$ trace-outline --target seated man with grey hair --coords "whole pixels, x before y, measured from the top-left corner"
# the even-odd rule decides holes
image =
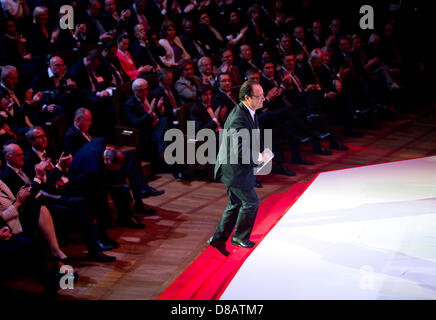
[[[197,66],[200,74],[200,78],[203,84],[211,86],[213,88],[215,85],[215,79],[213,76],[213,69],[212,60],[208,57],[201,57],[198,61]]]
[[[168,127],[168,118],[164,116],[159,117],[158,114],[164,115],[164,100],[162,96],[158,101],[155,97],[150,102],[148,98],[149,85],[146,80],[139,78],[132,82],[133,95],[124,103],[124,112],[128,119],[131,126],[140,130],[141,132],[141,145],[145,146],[146,154],[140,155],[153,162],[158,163],[159,157],[163,158],[166,145],[164,139],[164,135]]]

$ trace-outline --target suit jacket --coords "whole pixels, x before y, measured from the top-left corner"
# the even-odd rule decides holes
[[[134,94],[124,103],[124,111],[126,115],[130,122],[130,126],[141,129],[152,129],[152,124],[153,120],[151,116],[146,112],[141,104],[138,100]]]
[[[226,116],[226,120],[230,113],[237,103],[238,99],[234,97],[234,94],[232,97],[234,101],[227,96],[224,92],[219,89],[215,92],[215,93],[213,97],[213,107],[215,111],[219,106],[224,107],[228,108],[227,109]]]
[[[17,194],[21,187],[25,185],[25,183],[19,175],[12,169],[8,166],[6,166],[5,170],[1,173],[0,178],[9,188],[13,194]],[[31,192],[31,196],[35,196],[41,189],[43,185],[47,186],[50,185],[54,186],[54,184],[61,176],[63,173],[56,168],[55,167],[47,178],[47,182],[43,184],[40,184],[34,181],[31,182],[32,189]],[[29,180],[32,178],[28,176]]]
[[[166,53],[165,49],[161,45],[157,46],[152,43],[152,41],[149,41],[149,50],[145,47],[140,44],[139,40],[135,39],[131,44],[129,50],[134,61],[137,66],[147,65],[151,65],[156,67],[160,62],[159,56],[164,56]]]
[[[346,68],[350,67],[343,54],[339,49],[332,54],[331,62],[330,64],[335,73],[339,72],[340,68]],[[349,54],[357,77],[364,77],[366,74],[366,72],[360,61],[356,55],[353,54],[355,53],[350,52]],[[353,80],[351,69],[345,80],[349,81]]]
[[[64,137],[64,150],[66,154],[68,154],[75,155],[78,150],[85,145],[88,141],[79,130],[73,124],[67,131]]]
[[[95,138],[78,150],[73,159],[69,167],[69,176],[72,181],[75,181],[77,178],[85,176],[90,180],[96,179],[95,183],[101,182],[104,175],[104,165],[103,154],[106,147],[106,142],[104,138]]]
[[[227,187],[235,187],[243,189],[250,189],[254,188],[255,182],[255,177],[253,171],[257,164],[257,154],[261,152],[259,137],[254,137],[255,141],[248,141],[249,150],[244,150],[242,139],[238,139],[237,135],[226,134],[225,130],[222,143],[220,147],[214,171],[216,179],[220,179]],[[246,129],[251,134],[253,130],[258,128],[246,106],[241,102],[236,106],[232,110],[224,125],[224,130],[234,129],[237,133],[242,129]],[[238,164],[232,164],[235,160],[238,159]],[[256,159],[253,158],[253,153],[256,153]],[[255,145],[255,151],[251,148]]]
[[[78,88],[83,94],[88,95],[93,95],[96,91],[100,91],[106,88],[108,83],[110,83],[110,80],[105,79],[96,86],[95,91],[92,90],[92,86],[89,74],[88,73],[87,68],[84,63],[82,58],[70,67],[70,71],[71,77],[74,82],[76,82]]]
[[[214,131],[216,130],[217,126],[216,122],[212,120],[212,119],[204,106],[201,102],[197,102],[190,110],[190,119],[194,121],[195,123],[195,130],[196,134],[199,130],[206,128],[210,129]]]
[[[173,108],[171,104],[170,99],[166,92],[164,88],[159,85],[151,92],[151,96],[157,100],[155,101],[159,101],[160,98],[163,98],[164,106],[164,113],[162,114],[157,110],[156,109],[156,113],[159,117],[164,116],[168,117],[168,119],[172,121],[177,119],[176,118],[176,114],[174,114]],[[177,92],[172,88],[171,87],[171,92],[173,96],[178,107],[180,106],[179,98]]]

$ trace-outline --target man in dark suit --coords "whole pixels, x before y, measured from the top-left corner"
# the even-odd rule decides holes
[[[180,104],[178,95],[177,91],[173,87],[173,72],[168,69],[161,69],[158,73],[158,78],[159,84],[156,89],[151,92],[151,96],[158,101],[162,98],[164,107],[164,112],[162,113],[158,110],[155,111],[159,117],[167,117],[168,124],[171,128],[178,125],[177,114],[180,108]]]
[[[234,107],[234,106],[238,104],[237,101],[238,100],[233,93],[231,89],[232,85],[231,75],[228,73],[220,73],[218,76],[218,88],[215,92],[213,99],[213,106],[215,109],[214,111],[218,110],[218,118],[221,123],[225,122],[229,114]]]
[[[148,154],[150,161],[156,161],[158,157],[164,154],[166,143],[165,145],[164,137],[165,131],[168,126],[168,119],[165,117],[158,117],[158,113],[163,115],[164,111],[164,100],[162,96],[159,100],[153,99],[149,103],[148,95],[149,89],[149,85],[147,81],[141,78],[137,78],[132,84],[133,95],[124,103],[124,111],[132,127],[139,129],[141,131],[142,145],[147,146],[148,151],[152,152]]]
[[[272,155],[268,153],[260,153],[260,141],[252,131],[259,128],[256,114],[256,110],[262,108],[264,99],[262,87],[255,81],[245,81],[241,87],[239,97],[240,103],[231,111],[224,126],[225,130],[235,130],[241,132],[247,130],[255,141],[248,143],[248,150],[243,150],[246,145],[242,139],[238,139],[238,134],[232,132],[225,137],[219,151],[215,167],[215,178],[220,180],[226,185],[229,202],[225,210],[213,236],[208,240],[209,244],[225,256],[229,255],[225,244],[234,228],[231,244],[245,248],[251,248],[256,244],[249,240],[259,205],[259,200],[254,190],[255,182],[254,171],[260,162],[267,162]],[[251,145],[259,147],[258,150],[251,149]],[[245,159],[247,154],[250,159]],[[237,158],[237,164],[233,163]]]
[[[69,191],[76,195],[86,197],[90,207],[96,214],[100,225],[107,228],[111,225],[109,208],[108,203],[108,195],[110,194],[118,211],[118,222],[120,226],[129,228],[142,229],[146,226],[141,223],[132,215],[130,190],[125,177],[120,170],[124,161],[124,156],[121,152],[108,148],[104,138],[95,138],[85,145],[75,154],[74,158],[69,167]]]
[[[72,78],[77,85],[78,90],[85,102],[89,107],[95,119],[97,118],[95,130],[98,134],[108,137],[112,132],[113,126],[115,122],[113,115],[113,106],[110,91],[106,90],[107,88],[111,86],[111,80],[101,67],[103,59],[99,50],[95,50],[93,49],[82,59],[76,62],[69,70]]]
[[[145,27],[141,24],[137,24],[134,28],[134,35],[136,39],[132,41],[129,50],[134,61],[137,66],[150,65],[154,68],[152,72],[158,70],[161,65],[161,61],[159,56],[164,56],[166,53],[165,48],[162,47],[158,42],[155,34],[151,33],[151,31],[146,31]]]
[[[92,125],[92,114],[88,109],[84,108],[80,108],[76,111],[74,119],[74,124],[67,131],[64,137],[64,151],[68,154],[74,155],[77,151],[92,139],[91,135],[89,133],[90,126]]]
[[[143,213],[152,214],[156,212],[153,209],[143,204],[141,199],[151,196],[159,196],[165,192],[162,190],[158,190],[148,185],[138,162],[135,158],[134,152],[130,151],[124,151],[125,163],[122,168],[124,175],[128,178],[132,189],[135,202],[135,211]],[[64,138],[65,152],[69,154],[76,154],[78,150],[92,140],[92,137],[89,133],[89,128],[92,123],[92,116],[89,110],[85,108],[80,108],[75,112],[74,125],[69,128]]]

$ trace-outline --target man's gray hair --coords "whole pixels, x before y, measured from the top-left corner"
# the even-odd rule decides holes
[[[14,71],[17,72],[17,68],[11,65],[6,65],[1,68],[1,77],[0,75],[1,81],[2,81],[9,76],[10,73]]]
[[[132,86],[132,90],[137,90],[139,86],[144,84],[148,84],[148,83],[145,79],[139,78],[137,78],[137,79],[133,81]]]
[[[32,142],[34,138],[33,135],[36,130],[41,130],[39,129],[43,130],[44,129],[40,126],[36,126],[29,128],[29,129],[25,134],[25,135],[29,142]]]
[[[309,60],[312,62],[316,60],[322,59],[324,57],[324,53],[320,48],[316,48],[312,50],[310,54]]]

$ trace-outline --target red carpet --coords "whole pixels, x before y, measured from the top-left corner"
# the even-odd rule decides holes
[[[231,246],[229,240],[226,248],[232,250],[229,256],[225,257],[219,253],[216,249],[209,246],[158,298],[158,300],[218,300],[244,262],[250,254],[254,248],[250,250]],[[253,230],[250,239],[259,244],[262,240],[295,202],[311,183],[305,182],[296,184],[284,193],[271,195],[265,202],[261,203]]]

